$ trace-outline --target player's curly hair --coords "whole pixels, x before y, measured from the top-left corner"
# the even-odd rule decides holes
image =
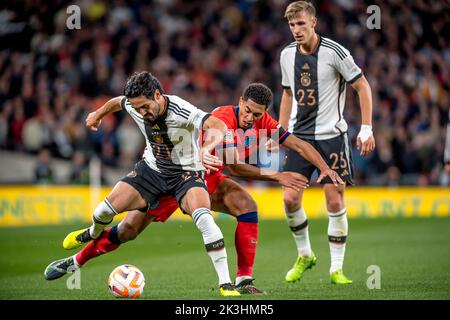
[[[257,103],[265,106],[266,110],[269,108],[272,103],[273,99],[273,94],[270,88],[268,88],[265,84],[259,83],[250,83],[244,90],[242,96],[244,101],[248,101],[248,99],[250,99],[255,102]]]
[[[141,72],[136,72],[128,78],[124,90],[124,95],[128,98],[134,98],[142,95],[149,99],[154,100],[154,94],[157,88],[161,94],[165,94],[158,79],[151,74],[150,72],[146,71]]]

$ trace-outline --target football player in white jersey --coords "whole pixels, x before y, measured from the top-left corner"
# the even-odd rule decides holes
[[[206,250],[212,261],[219,279],[219,293],[223,296],[236,296],[240,295],[232,283],[229,275],[226,251],[222,233],[212,217],[210,210],[210,198],[204,180],[205,167],[214,170],[214,165],[222,164],[218,158],[210,154],[217,144],[222,142],[227,127],[222,121],[204,112],[177,96],[165,95],[158,79],[148,72],[140,72],[131,76],[126,83],[124,95],[112,99],[96,111],[89,114],[86,120],[86,126],[92,130],[96,131],[103,118],[112,113],[125,109],[137,123],[146,140],[146,148],[143,159],[136,164],[135,169],[115,185],[112,191],[96,208],[93,214],[91,227],[73,232],[67,235],[63,242],[64,249],[72,249],[99,237],[107,225],[111,223],[116,214],[137,209],[146,212],[149,206],[163,195],[173,195],[184,213],[189,214],[202,234]],[[56,279],[70,267],[77,268],[77,262],[71,257],[53,262],[46,269],[44,275],[47,280]],[[215,130],[199,152],[197,144],[200,129],[208,134]]]
[[[280,56],[283,92],[280,107],[280,124],[298,137],[311,143],[319,152],[331,168],[337,172],[346,183],[351,184],[353,171],[349,144],[347,134],[347,124],[342,116],[345,103],[345,84],[349,82],[358,94],[361,111],[361,129],[357,138],[357,145],[361,156],[366,156],[375,149],[375,142],[372,132],[372,99],[370,86],[360,69],[355,63],[348,50],[337,43],[316,33],[315,28],[317,22],[314,5],[305,1],[295,1],[287,6],[285,13],[291,31],[295,41],[283,49]],[[326,204],[329,218],[328,235],[331,258],[330,274],[331,284],[347,284],[352,282],[342,273],[348,227],[344,197],[345,185],[336,186],[325,178],[322,182],[326,198]],[[299,191],[289,188],[283,188],[283,198],[286,216],[298,249],[298,256],[294,265],[285,276],[286,282],[295,282],[301,279],[305,271],[316,264],[316,258],[311,248],[308,233],[308,223],[305,210],[302,206],[303,189]],[[298,154],[288,151],[285,160],[284,170],[297,172],[309,179],[316,168]]]

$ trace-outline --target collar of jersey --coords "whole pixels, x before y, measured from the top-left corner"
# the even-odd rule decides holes
[[[300,49],[298,45],[297,46],[297,50],[301,55],[306,56],[313,56],[317,55],[317,53],[318,51],[322,41],[322,37],[318,34],[317,34],[319,38],[319,40],[316,47],[311,53],[307,54],[303,53]]]
[[[245,129],[239,127],[239,118],[238,114],[239,110],[239,106],[237,105],[235,106],[234,107],[234,111],[237,122],[238,127],[243,130],[244,130],[244,132],[248,130],[253,128],[253,123],[250,127],[249,125],[249,128]]]
[[[160,117],[158,117],[155,121],[159,119],[164,119],[168,116],[167,115],[169,108],[170,100],[168,96],[163,95],[164,98],[165,96],[165,105],[165,109],[164,113],[161,114]]]

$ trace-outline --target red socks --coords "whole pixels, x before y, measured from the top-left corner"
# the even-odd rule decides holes
[[[105,229],[103,233],[95,240],[90,242],[80,251],[76,254],[75,258],[78,265],[81,266],[90,260],[103,254],[114,250],[119,247],[121,243],[118,241],[117,234],[117,226],[113,226],[115,227]]]
[[[258,235],[257,212],[250,212],[237,217],[238,222],[235,234],[235,244],[237,255],[237,276],[252,276],[253,272],[253,267],[255,259]]]
[[[253,267],[255,259],[258,236],[258,227],[257,212],[248,212],[237,217],[238,222],[235,233],[235,244],[237,255],[237,276],[247,276],[251,277],[253,274]],[[117,226],[105,229],[103,233],[95,240],[90,242],[79,252],[75,256],[77,264],[81,266],[90,260],[101,255],[114,250],[118,248],[121,243],[117,235]]]

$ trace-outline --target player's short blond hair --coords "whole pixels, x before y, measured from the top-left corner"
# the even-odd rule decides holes
[[[316,13],[316,10],[314,6],[311,2],[305,1],[296,1],[289,4],[286,9],[284,17],[288,20],[290,20],[295,17],[296,14],[300,12],[304,11],[313,17],[315,17]]]

